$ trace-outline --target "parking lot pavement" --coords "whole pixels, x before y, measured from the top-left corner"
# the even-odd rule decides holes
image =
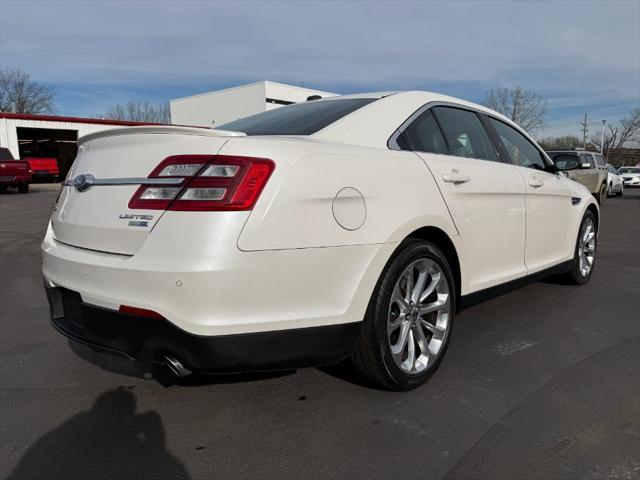
[[[439,371],[423,388],[407,393],[386,393],[359,385],[346,367],[311,369],[268,375],[190,378],[177,383],[167,378],[149,378],[133,364],[70,344],[49,326],[47,304],[41,287],[39,246],[58,186],[34,184],[32,194],[0,194],[0,478],[149,479],[153,478],[209,479],[254,478],[372,479],[407,478],[639,478],[640,466],[640,191],[627,191],[623,198],[609,199],[603,208],[598,260],[591,283],[579,288],[549,281],[536,283],[468,310],[457,318],[451,345]]]

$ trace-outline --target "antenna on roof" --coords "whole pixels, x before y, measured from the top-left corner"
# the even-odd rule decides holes
[[[321,96],[316,94],[317,95],[311,95],[307,97],[306,101],[310,101],[317,100],[322,98]]]

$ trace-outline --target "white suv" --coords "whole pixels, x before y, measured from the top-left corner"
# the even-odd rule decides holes
[[[88,135],[80,139],[79,152],[56,204],[42,245],[44,278],[54,327],[70,338],[140,360],[165,362],[178,374],[288,368],[327,364],[351,357],[364,375],[383,389],[410,389],[424,382],[437,368],[448,345],[456,313],[465,307],[545,275],[562,272],[578,285],[589,281],[595,263],[599,208],[587,188],[562,176],[536,143],[512,121],[480,105],[428,92],[401,92],[334,97],[283,107],[223,125],[217,130],[168,126],[121,129]]]

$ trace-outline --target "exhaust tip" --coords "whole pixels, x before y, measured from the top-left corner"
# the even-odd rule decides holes
[[[193,372],[183,365],[181,361],[176,358],[172,356],[165,356],[164,359],[165,363],[172,373],[179,377],[185,377],[191,374]]]

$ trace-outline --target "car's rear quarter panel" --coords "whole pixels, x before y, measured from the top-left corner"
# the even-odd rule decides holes
[[[273,159],[276,163],[276,170],[258,203],[251,214],[238,241],[239,248],[245,251],[311,248],[352,245],[365,245],[400,242],[413,230],[428,225],[439,228],[449,235],[457,234],[435,182],[426,165],[414,153],[389,151],[344,145],[309,141],[296,143],[282,140],[258,139],[253,142],[233,139],[220,150],[222,154],[254,155]],[[364,200],[364,222],[356,229],[343,228],[336,220],[336,210],[342,208],[342,200],[335,197],[345,188],[349,188],[352,196],[361,195]]]

